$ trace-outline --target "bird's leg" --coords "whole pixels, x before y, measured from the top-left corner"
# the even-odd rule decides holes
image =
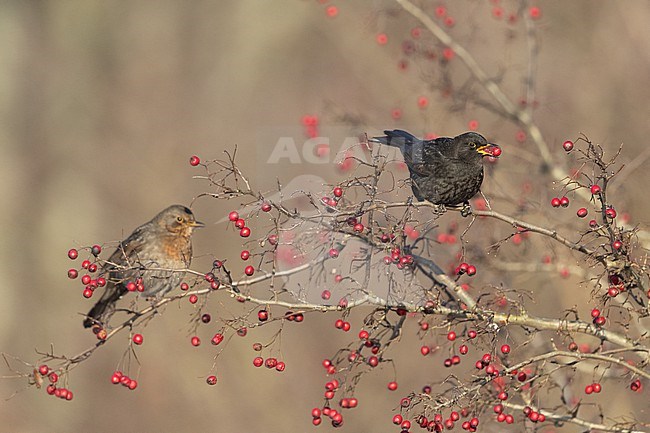
[[[435,205],[434,212],[435,214],[439,215],[443,215],[446,211],[447,210],[445,206],[446,205],[440,204],[439,205]]]
[[[463,205],[460,213],[462,217],[466,217],[470,215],[472,211],[470,206],[469,202],[466,201]]]

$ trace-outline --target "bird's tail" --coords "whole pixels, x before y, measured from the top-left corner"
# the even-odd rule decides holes
[[[408,132],[401,130],[386,130],[383,132],[387,135],[379,137],[374,137],[368,140],[369,142],[373,142],[401,148],[408,146],[421,141],[416,137]]]
[[[84,328],[88,328],[96,324],[100,324],[103,317],[109,308],[113,308],[114,305],[126,291],[121,284],[116,286],[110,287],[109,286],[100,299],[92,308],[88,313],[83,323]]]

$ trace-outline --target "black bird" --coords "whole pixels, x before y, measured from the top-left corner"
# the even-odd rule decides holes
[[[502,152],[498,145],[490,143],[480,134],[473,132],[467,132],[452,138],[448,137],[441,137],[431,140],[422,140],[403,130],[385,130],[386,136],[372,138],[368,141],[400,148],[410,173],[413,195],[420,201],[426,200],[438,205],[455,206],[462,204],[466,206],[471,198],[479,192],[484,176],[482,160],[483,156],[498,157]]]

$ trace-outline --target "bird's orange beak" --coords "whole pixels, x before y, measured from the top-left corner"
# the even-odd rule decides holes
[[[476,149],[478,153],[485,156],[489,156],[497,158],[501,155],[502,151],[500,147],[498,145],[491,143],[486,144],[488,145],[482,146],[481,146]]]

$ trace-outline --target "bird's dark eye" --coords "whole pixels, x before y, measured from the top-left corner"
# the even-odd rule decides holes
[[[180,223],[184,220],[183,219],[181,216],[177,216],[179,217],[176,217],[176,221]]]
[[[476,143],[472,142],[470,142],[470,147],[473,149],[477,148],[476,147]]]

